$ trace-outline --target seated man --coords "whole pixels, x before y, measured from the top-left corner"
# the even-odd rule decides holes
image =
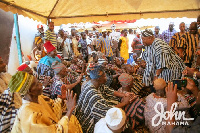
[[[0,126],[0,130],[2,133],[6,132],[4,133],[10,132],[14,123],[15,117],[16,116],[18,111],[22,104],[22,100],[19,94],[17,93],[11,93],[7,85],[6,91],[5,89],[3,93],[0,93],[0,113],[0,118],[2,122],[1,122]],[[24,63],[25,64],[20,65],[17,69],[17,71],[23,71],[27,72],[32,75],[33,73],[33,72],[28,65]],[[5,80],[10,80],[12,76],[9,74],[4,73],[5,74],[8,76],[2,78],[8,83],[5,84],[8,84],[10,82]],[[0,61],[0,71],[3,71],[3,70],[6,65],[4,63]],[[1,84],[2,86],[0,87],[3,87],[3,84]],[[3,72],[0,73],[3,74],[3,73]]]
[[[143,114],[144,112],[144,106],[145,104],[142,99],[141,99],[133,94],[132,97],[134,97],[134,101],[130,104],[125,106],[125,110],[128,121],[128,123],[132,129],[135,129],[136,126],[143,124],[144,118]],[[119,81],[122,87],[118,90],[119,92],[128,93],[133,92],[134,94],[135,90],[132,88],[134,85],[133,77],[130,75],[126,73],[122,73],[118,78]]]
[[[94,133],[120,133],[125,129],[126,121],[126,115],[124,111],[122,109],[118,108],[111,108],[111,110],[110,108],[106,114],[105,118],[102,118],[95,124]]]
[[[62,132],[67,133],[65,132],[78,133],[82,133],[82,130],[75,116],[72,115],[72,111],[74,110],[76,102],[76,93],[73,97],[73,92],[67,91],[66,93],[62,93],[62,98],[64,99],[68,98],[65,104],[61,99],[57,99],[54,101],[43,96],[39,96],[42,94],[42,85],[34,76],[29,74],[25,72],[18,71],[15,75],[13,75],[11,80],[9,84],[10,91],[13,92],[18,92],[23,98],[23,103],[20,109],[19,110],[14,123],[12,131],[13,133],[20,132],[26,132],[33,133],[38,132],[47,133],[51,132],[52,133]],[[67,106],[67,111],[66,115],[62,117],[62,114],[65,109],[66,111],[65,105]],[[66,90],[62,91],[65,92]]]
[[[6,65],[1,57],[0,58],[0,122],[0,131],[3,133],[10,132],[12,128],[14,121],[13,116],[14,118],[17,112],[16,110],[12,110],[14,107],[15,109],[15,104],[11,101],[15,100],[12,97],[12,95],[8,89],[7,91],[9,80],[10,80],[12,76],[8,73],[6,71]]]
[[[140,78],[138,75],[134,74],[134,67],[128,64],[126,66],[125,64],[125,69],[127,74],[131,75],[133,78],[133,85],[131,89],[133,93],[135,93],[137,96],[139,93],[143,88],[144,87]]]
[[[90,80],[82,86],[83,90],[80,95],[79,99],[77,103],[76,110],[75,114],[81,125],[84,133],[93,133],[95,124],[102,118],[105,117],[107,111],[114,106],[119,108],[124,107],[124,106],[129,104],[133,99],[128,95],[122,94],[124,93],[115,92],[115,91],[108,88],[103,92],[107,92],[105,93],[115,96],[123,97],[123,101],[117,105],[113,103],[113,104],[108,100],[103,97],[102,91],[99,90],[99,89],[103,83],[104,85],[106,81],[106,76],[102,66],[98,66],[98,65],[91,68],[90,67],[89,73],[90,71],[90,76],[91,80]]]
[[[65,87],[70,90],[74,89],[73,90],[79,97],[81,90],[81,88],[75,88],[77,89],[73,88],[80,83],[82,79],[82,75],[77,78],[76,80],[77,81],[71,84],[68,84],[66,80],[67,80],[68,76],[67,69],[65,65],[57,61],[56,61],[52,63],[52,66],[51,66],[54,71],[55,75],[53,78],[53,82],[49,89],[51,98],[57,98],[57,95],[61,95],[61,88],[64,87]]]

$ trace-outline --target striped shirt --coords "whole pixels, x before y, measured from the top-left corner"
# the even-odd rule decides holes
[[[179,47],[177,46],[180,45],[181,38],[186,34],[182,34],[181,36],[180,32],[178,32],[174,34],[171,39],[169,43],[169,46],[174,49],[175,48]],[[175,53],[177,54],[176,50]]]
[[[184,50],[184,63],[192,63],[193,60],[195,55],[196,50],[198,43],[198,34],[190,34],[189,32],[185,32],[187,33],[183,36],[182,37],[182,38],[179,45],[178,46],[179,48],[183,48]]]
[[[133,53],[136,53],[138,58],[139,56],[140,58],[140,56],[142,52],[142,48],[144,47],[142,43],[141,44],[141,39],[136,36],[133,40],[134,43],[135,41],[134,46]]]
[[[134,75],[132,76],[133,78],[133,88],[132,86],[131,90],[134,94],[138,95],[139,93],[143,88],[144,87],[141,80],[140,81],[139,76]]]
[[[106,57],[112,57],[113,55],[111,43],[111,41],[108,37],[104,38],[105,37],[100,37],[98,40],[100,41],[97,41],[97,48],[100,48],[101,52],[105,54]]]
[[[78,47],[81,48],[80,50],[84,58],[85,58],[89,55],[88,54],[87,41],[82,39],[80,39],[78,43]]]
[[[9,89],[8,89],[3,92],[5,93],[0,94],[0,132],[2,133],[6,133],[11,132],[18,110],[19,109],[15,108],[14,98],[14,94],[11,93]]]
[[[44,38],[45,40],[49,40],[52,44],[53,46],[57,48],[57,42],[56,33],[55,35],[54,31],[46,30],[46,32],[44,34]]]
[[[104,97],[104,96],[100,90],[96,89],[92,83],[90,82],[92,81],[88,81],[83,87],[82,85],[83,90],[80,95],[76,107],[75,111],[75,115],[79,121],[82,127],[83,132],[86,133],[93,133],[95,124],[102,118],[106,116],[107,111],[115,105],[110,103],[110,100],[106,100]],[[107,94],[113,95],[114,91],[107,88],[108,90],[103,92],[105,92]]]
[[[55,75],[53,78],[53,84],[52,82],[51,86],[49,90],[50,90],[50,94],[52,98],[56,98],[58,96],[56,95],[61,95],[61,87],[64,83],[63,82],[59,76]]]
[[[165,30],[167,31],[163,31],[162,35],[164,40],[168,45],[172,37],[176,32],[176,30],[173,30],[172,32],[169,30]]]
[[[125,110],[128,121],[128,124],[131,125],[132,129],[134,129],[134,127],[138,125],[143,123],[144,119],[144,116],[143,116],[145,104],[142,99],[141,100],[138,96],[132,103],[125,106],[124,110]],[[122,90],[122,88],[119,88],[118,91],[120,92],[127,93],[127,92]],[[134,91],[132,87],[131,89],[131,93],[132,92],[136,94],[137,94],[139,93],[135,93],[135,89]]]
[[[131,126],[132,129],[136,128],[134,127],[137,126],[143,123],[144,121],[144,114],[143,116],[144,112],[145,104],[142,99],[138,98],[137,98],[130,104],[125,106],[125,110],[128,121],[128,122]]]
[[[183,63],[183,62],[179,56],[175,54],[175,53],[168,44],[163,41],[163,40],[156,38],[155,39],[151,46],[145,46],[145,50],[142,55],[143,60],[145,60],[147,64],[144,72],[143,81],[146,85],[147,86],[152,85],[153,80],[155,75],[156,75],[156,70],[161,68],[163,69],[160,75],[159,74],[159,78],[163,78],[166,81],[171,81],[171,80],[180,78],[181,76],[182,71],[184,70],[185,66]]]

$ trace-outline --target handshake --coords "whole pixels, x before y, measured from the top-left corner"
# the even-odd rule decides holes
[[[124,98],[123,96],[121,102],[127,105],[133,102],[138,96],[133,93],[129,92],[128,92],[124,94]]]

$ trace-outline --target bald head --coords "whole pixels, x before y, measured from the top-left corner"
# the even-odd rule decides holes
[[[160,78],[156,79],[154,82],[154,86],[155,90],[164,90],[166,86],[166,83],[164,79]]]
[[[180,32],[185,32],[185,23],[183,22],[182,21],[179,25]]]

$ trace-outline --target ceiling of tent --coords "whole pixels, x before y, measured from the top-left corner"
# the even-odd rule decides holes
[[[10,11],[42,22],[42,23],[46,23],[48,18],[54,20],[55,25],[59,25],[68,23],[91,22],[106,21],[106,20],[110,21],[115,20],[125,20],[145,18],[166,18],[173,17],[171,18],[179,17],[183,17],[196,18],[200,13],[200,0],[0,0],[0,8],[6,11]]]

